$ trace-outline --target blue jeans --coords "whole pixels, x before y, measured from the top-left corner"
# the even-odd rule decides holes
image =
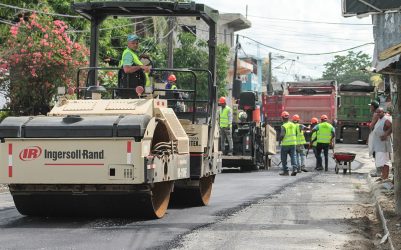
[[[297,171],[296,156],[296,147],[295,145],[293,146],[281,146],[281,157],[282,167],[284,172],[288,172],[287,161],[287,154],[291,155],[290,156],[291,164],[294,172]]]
[[[305,166],[305,149],[304,145],[297,145],[296,150],[296,160],[298,168],[299,169],[302,167],[300,166]]]

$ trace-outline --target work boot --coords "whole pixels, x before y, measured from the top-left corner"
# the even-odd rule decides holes
[[[323,170],[323,167],[320,167],[320,166],[315,169],[319,171]]]
[[[301,173],[301,169],[299,167],[297,170],[297,173]]]
[[[284,176],[289,176],[289,172],[288,171],[284,171],[280,173],[279,174],[279,175]]]
[[[296,176],[297,174],[297,172],[293,171],[291,174],[291,176]]]
[[[308,169],[307,171],[304,165],[301,166],[301,171],[306,172],[308,172]]]
[[[326,165],[325,167],[325,171],[328,171],[328,167]]]
[[[234,153],[230,152],[226,155],[229,156],[233,156],[233,154]]]

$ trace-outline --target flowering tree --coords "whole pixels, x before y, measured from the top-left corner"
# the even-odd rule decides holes
[[[57,20],[53,20],[48,16],[32,14],[26,22],[22,17],[18,23],[10,28],[10,36],[5,47],[8,47],[7,51],[3,52],[3,59],[6,64],[0,64],[3,69],[9,70],[8,76],[4,74],[0,79],[1,88],[6,91],[9,102],[8,106],[14,114],[25,115],[30,115],[45,114],[49,111],[51,102],[57,91],[57,87],[63,86],[69,88],[70,92],[75,86],[74,79],[75,81],[76,68],[87,65],[87,60],[88,50],[83,46],[70,40],[66,32],[68,27],[63,21]]]

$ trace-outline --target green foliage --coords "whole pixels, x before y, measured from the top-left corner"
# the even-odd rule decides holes
[[[66,32],[68,27],[63,21],[57,20],[53,21],[50,16],[32,14],[26,22],[22,17],[19,23],[11,27],[9,36],[6,47],[10,49],[2,56],[10,73],[0,77],[0,86],[7,93],[6,95],[10,101],[9,107],[14,114],[23,115],[29,115],[46,114],[49,110],[50,104],[59,86],[70,87],[75,87],[74,83],[76,68],[86,65],[88,52],[86,48],[77,43],[71,41]]]
[[[179,42],[181,43],[181,47],[174,50],[174,68],[193,68],[208,69],[208,54],[206,51],[207,45],[206,41],[201,40],[197,40],[195,36],[190,33],[184,32],[179,34]],[[227,94],[225,87],[226,87],[226,80],[228,68],[227,60],[229,49],[226,45],[221,44],[217,46],[216,59],[217,68],[216,73],[217,84],[219,93],[217,94],[222,96]],[[197,80],[198,84],[197,86],[198,98],[203,99],[208,99],[207,83],[208,79],[208,75],[205,73],[197,73]],[[178,87],[183,88],[192,88],[193,84],[191,80],[192,78],[187,74],[182,76],[178,73],[177,78]]]
[[[10,112],[6,111],[0,111],[0,122],[10,115]]]
[[[359,81],[370,82],[370,77],[373,75],[365,71],[366,67],[370,66],[371,58],[367,54],[360,52],[356,53],[350,50],[347,55],[343,56],[337,55],[335,56],[333,61],[328,63],[324,64],[325,68],[322,79],[327,80],[336,80],[339,84],[344,83],[346,84],[357,80]]]

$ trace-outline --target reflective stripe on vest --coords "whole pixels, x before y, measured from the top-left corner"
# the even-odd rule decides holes
[[[332,135],[332,131],[333,127],[332,125],[326,122],[322,122],[324,123],[320,123],[317,132],[317,142],[320,143],[324,143],[329,144],[331,140]]]
[[[143,66],[143,64],[140,60],[136,53],[131,50],[132,49],[126,48],[123,52],[122,57],[119,63],[119,67],[123,67],[123,62],[124,56],[128,53],[130,53],[133,58],[133,64],[135,64],[137,66]],[[151,86],[149,77],[149,73],[144,72],[145,74],[146,81],[145,82],[145,86]]]
[[[291,122],[287,122],[283,124],[283,126],[285,129],[285,135],[281,143],[282,146],[290,146],[297,145],[297,139],[296,134],[297,134],[296,130],[297,126],[293,123]]]
[[[295,124],[297,127],[298,134],[297,135],[297,145],[301,145],[306,144],[306,141],[304,136],[304,132],[301,128],[301,124]]]
[[[221,110],[220,117],[220,123],[219,123],[221,128],[224,128],[231,127],[232,124],[230,123],[229,118],[229,113],[231,112],[231,108],[227,106],[225,108]]]

